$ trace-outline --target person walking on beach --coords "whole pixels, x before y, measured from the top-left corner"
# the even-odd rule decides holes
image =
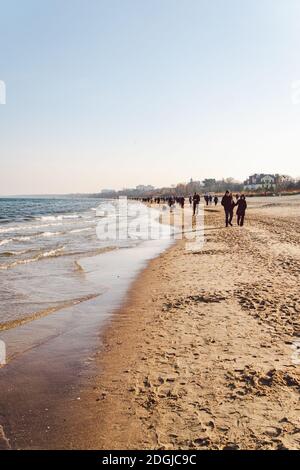
[[[171,212],[172,210],[173,212],[173,210],[175,203],[174,199],[171,195],[168,199],[168,204]]]
[[[215,195],[214,199],[214,203],[216,207],[217,205],[219,200],[218,196]]]
[[[231,227],[232,225],[233,214],[234,202],[232,196],[228,190],[227,190],[224,195],[222,199],[221,204],[224,208],[225,214],[225,222],[227,228],[229,224]]]
[[[234,208],[236,205],[236,203],[234,201],[234,197],[231,191],[230,195],[231,199],[231,205],[230,216],[229,221],[231,226],[232,226],[232,222],[234,214]]]
[[[244,224],[245,213],[247,208],[247,204],[246,199],[244,194],[242,194],[236,204],[237,208],[237,213],[236,211],[237,217],[237,224],[242,227]]]
[[[198,207],[200,202],[200,198],[199,193],[198,195],[195,191],[193,198],[193,215],[194,217],[197,213],[198,215]]]

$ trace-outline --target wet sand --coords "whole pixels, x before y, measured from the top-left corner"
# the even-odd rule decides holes
[[[97,287],[102,293],[88,298],[80,299],[69,306],[48,312],[32,321],[27,320],[15,327],[0,332],[0,339],[5,342],[7,352],[6,365],[0,368],[0,445],[14,449],[66,448],[73,447],[76,436],[73,426],[70,431],[66,428],[76,413],[80,399],[81,390],[88,385],[88,378],[95,375],[95,356],[102,342],[99,336],[115,311],[122,305],[130,285],[141,270],[146,266],[148,261],[159,254],[170,244],[170,240],[148,241],[133,248],[108,251],[100,255],[80,259],[81,274],[86,282]],[[79,408],[80,419],[85,419]]]
[[[179,241],[157,258],[153,259],[135,281],[122,307],[118,309],[98,342],[98,350],[87,359],[88,366],[82,369],[72,368],[72,356],[65,365],[65,372],[75,371],[66,391],[63,381],[61,365],[57,364],[57,374],[44,372],[42,379],[32,368],[32,359],[37,367],[38,359],[32,350],[21,362],[13,361],[14,393],[8,387],[0,411],[4,428],[0,430],[0,446],[13,448],[122,449],[300,449],[300,402],[299,347],[300,330],[299,309],[300,226],[298,216],[289,217],[289,212],[273,215],[273,208],[254,208],[249,210],[245,227],[223,228],[223,210],[208,208],[205,213],[205,247],[187,252],[185,240]],[[51,344],[59,359],[59,343],[63,349],[62,337],[59,342]],[[56,390],[55,400],[51,400],[51,391]],[[17,415],[13,406],[18,399]]]

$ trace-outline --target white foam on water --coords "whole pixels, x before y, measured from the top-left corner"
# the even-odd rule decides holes
[[[0,242],[0,246],[5,245],[13,241],[13,239],[9,238],[11,239],[5,239],[1,241]]]
[[[49,251],[48,251],[40,253],[36,256],[32,258],[22,259],[13,262],[9,264],[0,265],[0,270],[7,270],[15,267],[19,265],[23,265],[31,263],[36,262],[43,259],[56,257],[61,256],[64,254],[65,247],[63,246]]]
[[[86,228],[85,228],[70,230],[69,233],[79,233],[87,231],[89,231],[93,230],[93,227],[88,227]]]
[[[45,237],[49,237],[56,236],[64,234],[64,232],[53,232],[47,231],[49,232],[44,232],[40,234],[40,236]]]

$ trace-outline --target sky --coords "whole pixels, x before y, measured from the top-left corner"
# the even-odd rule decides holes
[[[6,85],[6,104],[0,104],[0,195],[41,194],[80,192],[97,192],[104,188],[134,187],[139,184],[150,184],[160,187],[195,179],[231,177],[241,180],[256,172],[289,174],[295,177],[300,176],[300,0],[9,0],[0,0],[0,81]]]

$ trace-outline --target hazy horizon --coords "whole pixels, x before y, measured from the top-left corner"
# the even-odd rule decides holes
[[[82,192],[78,191],[69,192],[55,193],[41,193],[7,194],[0,194],[0,198],[13,197],[11,198],[17,197],[15,198],[28,197],[41,197],[43,198],[57,196],[61,196],[78,195],[76,194],[83,195],[100,194],[102,189],[109,189],[118,192],[118,191],[134,189],[140,184],[143,185],[152,185],[155,189],[168,188],[174,187],[178,184],[182,183],[186,184],[190,181],[181,181],[179,182],[173,183],[169,185],[155,186],[150,183],[152,182],[146,183],[143,182],[131,187],[109,188],[104,188],[106,187],[101,188],[96,191],[86,191]],[[242,180],[238,180],[234,178],[235,182],[241,183],[245,182]],[[220,180],[224,179],[225,180],[232,177],[228,176],[229,177],[220,178]],[[295,179],[299,180],[299,177],[294,177]],[[275,175],[275,172],[271,173]],[[213,176],[208,178],[214,178]],[[294,175],[289,175],[292,176]]]
[[[0,61],[0,81],[6,84],[6,105],[0,104],[0,153],[1,157],[0,194],[4,196],[31,195],[60,195],[74,193],[95,193],[104,188],[120,189],[144,184],[159,187],[195,180],[232,177],[243,182],[252,173],[278,173],[300,177],[300,68],[299,55],[300,33],[300,4],[298,0],[253,0],[249,2],[213,0],[154,0],[150,2],[135,0],[71,0],[63,1],[13,0],[8,3],[0,0],[0,39],[2,46]]]

